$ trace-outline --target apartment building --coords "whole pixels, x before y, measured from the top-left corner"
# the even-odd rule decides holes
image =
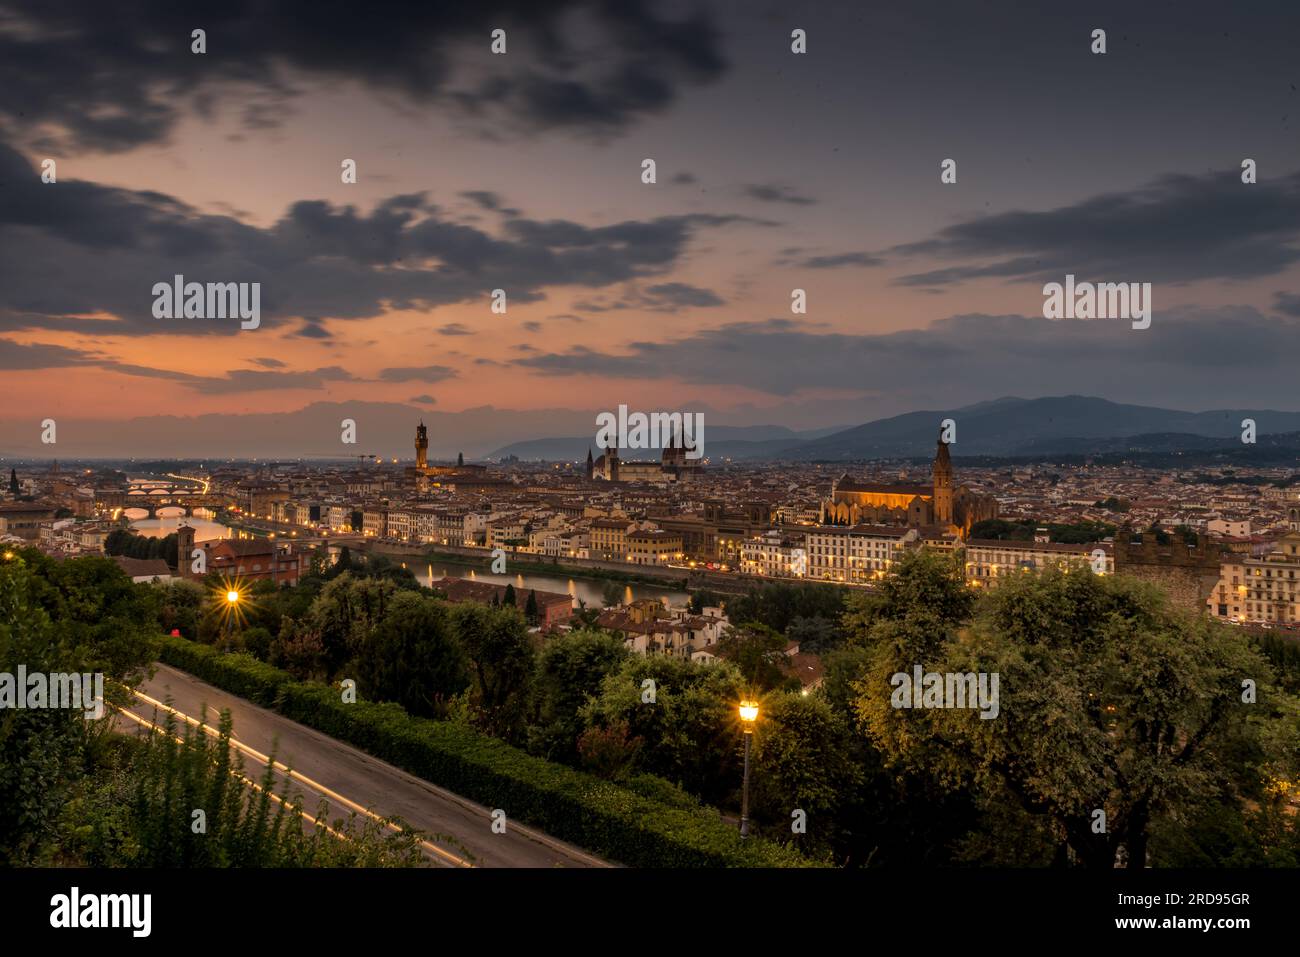
[[[1032,542],[974,539],[968,539],[963,548],[967,581],[983,584],[1025,569],[1040,571],[1052,568],[1095,570],[1103,574],[1114,574],[1114,559],[1113,546],[1109,543],[1068,544],[1037,541]]]
[[[626,537],[627,549],[626,561],[635,565],[663,565],[682,562],[683,556],[682,540],[680,535],[657,529],[640,529],[628,533]]]
[[[612,518],[599,518],[592,520],[589,530],[589,552],[592,558],[620,561],[625,560],[627,553],[627,535],[636,528],[635,524],[626,519]]]
[[[739,571],[743,574],[774,578],[803,578],[809,575],[808,554],[805,543],[805,533],[791,535],[779,530],[774,530],[746,542],[741,546]]]
[[[1300,532],[1290,532],[1277,541],[1270,552],[1261,556],[1233,553],[1225,557],[1221,567],[1220,579],[1206,603],[1211,616],[1222,619],[1290,625],[1300,621],[1297,583],[1300,579]]]
[[[914,527],[871,525],[860,524],[846,527],[820,526],[809,529],[806,534],[808,577],[826,581],[861,584],[882,578],[893,563],[900,559],[905,548],[918,540],[918,530]]]

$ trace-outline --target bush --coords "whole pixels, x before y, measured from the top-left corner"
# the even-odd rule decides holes
[[[285,716],[359,748],[423,778],[490,807],[507,808],[510,816],[624,864],[649,867],[814,866],[794,851],[757,840],[741,841],[735,829],[722,823],[714,810],[689,810],[679,798],[671,805],[533,756],[464,725],[412,717],[396,704],[364,702],[344,704],[338,690],[321,684],[298,682],[286,673],[242,654],[223,655],[210,647],[167,636],[160,659],[242,697],[274,708]]]

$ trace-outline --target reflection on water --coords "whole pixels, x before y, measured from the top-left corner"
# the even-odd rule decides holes
[[[195,509],[195,515],[187,517],[182,514],[180,509],[164,508],[159,510],[159,517],[152,519],[147,518],[147,510],[128,508],[124,514],[131,522],[131,530],[142,536],[154,538],[162,538],[175,532],[182,523],[187,524],[195,528],[195,541],[204,541],[231,537],[231,528],[211,520],[212,512],[206,509]]]
[[[604,607],[606,581],[567,578],[540,574],[494,574],[469,567],[456,565],[427,565],[423,573],[417,572],[417,579],[426,587],[433,580],[450,577],[501,584],[512,584],[523,603],[529,590],[568,594],[576,600],[580,599],[592,608]],[[619,585],[618,601],[623,604],[643,598],[659,599],[671,607],[679,607],[687,604],[690,596],[683,590],[641,584]]]

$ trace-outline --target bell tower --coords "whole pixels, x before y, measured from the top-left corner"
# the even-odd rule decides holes
[[[428,444],[427,429],[421,420],[417,428],[415,445],[416,457],[416,468],[422,469],[427,467],[427,456]]]
[[[935,523],[950,527],[953,523],[953,470],[947,445],[940,435],[933,467],[933,507]]]

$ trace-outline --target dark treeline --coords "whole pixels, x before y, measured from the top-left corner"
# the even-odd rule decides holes
[[[138,535],[125,529],[114,529],[105,538],[105,553],[111,556],[122,556],[140,559],[162,559],[175,569],[177,558],[177,535],[173,533],[161,538]]]

